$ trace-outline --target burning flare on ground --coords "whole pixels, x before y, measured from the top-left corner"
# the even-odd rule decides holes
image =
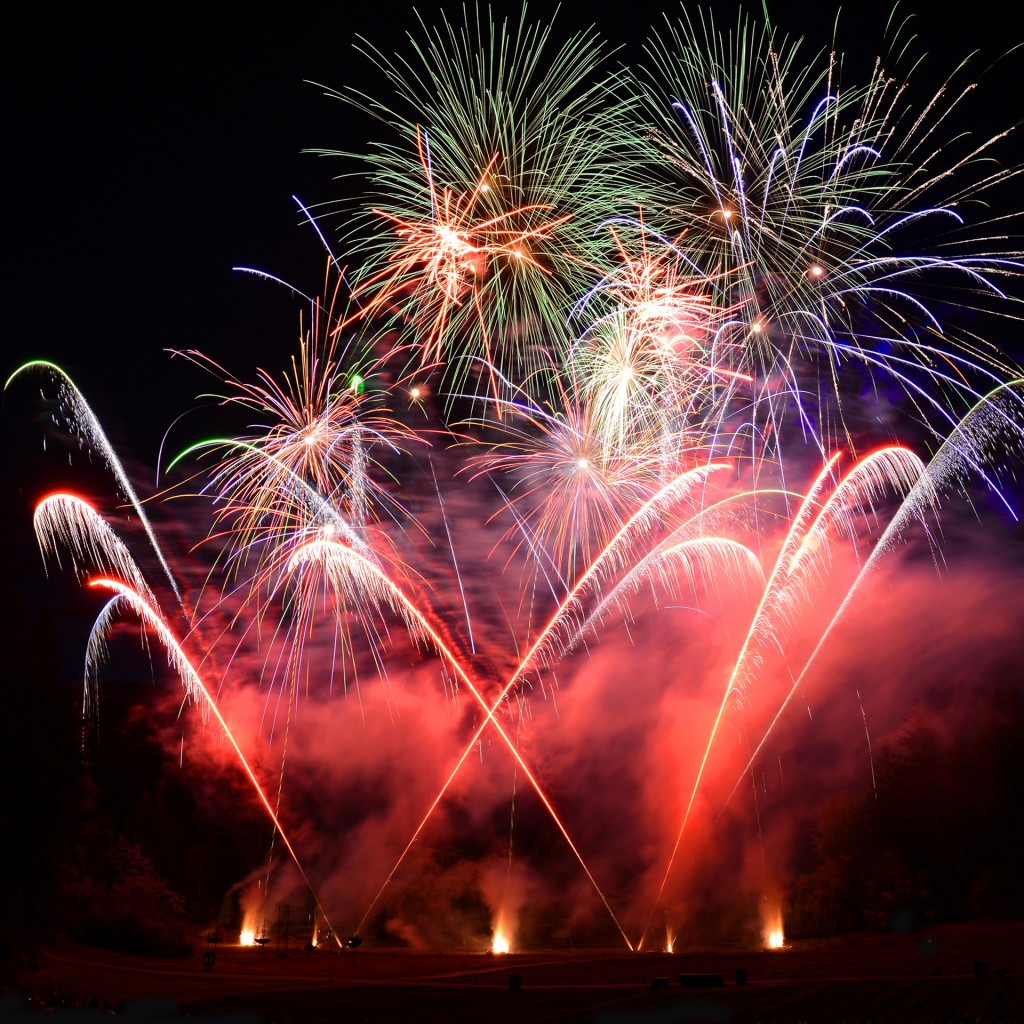
[[[781,911],[777,908],[765,914],[763,921],[763,936],[765,948],[772,950],[783,949],[785,942]]]
[[[504,907],[498,913],[493,926],[493,937],[490,951],[494,954],[506,954],[510,952],[512,930],[507,923],[508,908]]]

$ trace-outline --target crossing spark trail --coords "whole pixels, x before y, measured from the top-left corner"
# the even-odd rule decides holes
[[[985,164],[999,137],[945,152],[938,139],[950,111],[940,95],[916,112],[884,57],[864,85],[845,83],[839,54],[811,60],[773,29],[742,18],[725,32],[708,16],[670,16],[635,69],[601,71],[602,43],[590,32],[557,46],[551,28],[471,16],[425,32],[408,59],[365,47],[399,97],[395,102],[335,92],[375,114],[386,136],[361,158],[370,186],[341,232],[355,262],[351,292],[332,252],[322,299],[310,300],[288,370],[237,373],[195,351],[176,353],[213,374],[217,409],[245,411],[246,432],[205,435],[162,467],[196,542],[187,557],[171,557],[95,416],[64,370],[40,361],[14,371],[7,387],[33,372],[54,383],[67,422],[104,460],[141,523],[142,541],[69,491],[44,497],[34,523],[48,567],[66,552],[77,575],[116,595],[98,617],[87,648],[88,707],[116,608],[129,608],[166,653],[188,696],[214,718],[324,920],[352,920],[357,934],[420,945],[477,944],[572,941],[570,921],[640,949],[663,914],[670,945],[680,940],[706,840],[705,809],[722,796],[726,807],[779,735],[797,730],[791,698],[812,679],[898,540],[916,538],[935,557],[949,494],[976,486],[1013,512],[1008,472],[1021,462],[1024,395],[1011,359],[978,335],[977,324],[1014,314],[1010,286],[1021,269],[1005,231],[1017,211],[969,217],[1019,173]],[[250,762],[219,709],[226,694],[258,724],[248,738],[278,770],[274,805],[267,768]],[[158,560],[153,574],[131,554],[140,544]],[[863,682],[856,690],[858,723],[872,695]],[[272,883],[283,897],[296,889],[283,870]],[[293,821],[302,801],[321,817]],[[781,936],[774,890],[771,934]]]

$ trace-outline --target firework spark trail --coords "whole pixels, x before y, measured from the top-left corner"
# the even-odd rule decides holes
[[[764,615],[779,580],[783,577],[797,547],[805,523],[810,517],[817,498],[841,457],[837,452],[824,466],[809,490],[795,516],[780,549],[775,565],[765,584],[759,603],[729,679],[712,726],[675,842],[650,915],[639,944],[642,947],[667,884],[717,732],[745,659],[746,653],[759,630],[763,629]]]
[[[1012,418],[995,404],[995,398],[1009,396],[1017,401],[1016,415],[1024,420],[1024,396],[1016,395],[1013,389],[1024,386],[1023,378],[1006,383],[992,391],[975,405],[927,465],[922,464],[916,481],[894,515],[849,589],[751,756],[747,768],[752,765],[794,696],[867,579],[874,573],[878,564],[912,520],[923,521],[926,511],[934,511],[937,507],[940,486],[948,479],[966,468],[977,470],[984,462],[981,453],[994,443],[993,416],[1000,420],[1002,429],[1012,427],[1019,439],[1020,423],[1014,424]],[[738,788],[738,781],[726,799],[721,814]]]
[[[682,560],[691,584],[695,581],[694,566],[700,567],[704,578],[713,578],[707,555],[716,554],[724,565],[731,565],[740,573],[749,572],[762,582],[762,592],[765,585],[763,570],[755,554],[745,545],[728,537],[708,536],[704,533],[705,521],[718,519],[729,506],[751,501],[756,509],[758,500],[771,496],[804,499],[803,494],[775,489],[760,489],[756,491],[743,491],[710,504],[703,504],[693,518],[671,532],[668,537],[642,556],[601,600],[579,625],[572,636],[564,642],[563,652],[571,651],[588,631],[596,631],[597,626],[617,602],[623,601],[625,594],[637,592],[644,581],[657,571],[661,574],[663,564],[673,556]],[[693,561],[683,557],[694,547],[700,556],[702,544],[708,546],[704,558]],[[665,587],[670,585],[662,573],[661,581]]]
[[[300,547],[293,555],[289,566],[292,570],[317,556],[322,557],[331,577],[340,570],[336,585],[344,593],[349,593],[355,583],[365,590],[368,582],[408,624],[412,633],[419,631],[428,637],[466,685],[485,713],[485,717],[476,735],[480,735],[488,723],[496,729],[583,869],[627,945],[632,949],[632,945],[583,857],[544,790],[494,713],[501,704],[501,698],[491,707],[460,662],[436,630],[396,584],[375,565],[356,552],[334,541],[313,541]]]
[[[468,607],[464,585],[455,552],[448,520],[441,492],[434,469],[433,460],[430,464],[431,476],[434,486],[449,548],[460,594],[471,653],[476,654],[476,646],[472,629],[472,622]]]
[[[369,555],[371,549],[327,497],[274,454],[253,443],[233,438],[212,438],[189,446],[169,463],[168,470],[189,456],[208,448],[236,448],[253,457],[253,461],[263,462],[285,482],[288,499],[299,506],[306,513],[293,518],[284,517],[280,533],[288,537],[294,530],[294,522],[318,525],[323,524],[342,533],[345,541]],[[257,501],[249,504],[240,502],[241,507],[256,516],[267,515],[266,505]],[[228,475],[228,469],[218,470],[217,479]]]
[[[341,345],[332,326],[342,318],[335,311],[343,278],[338,272],[329,301],[311,301],[310,332],[300,335],[300,352],[281,379],[261,369],[254,384],[241,380],[201,353],[190,350],[175,353],[217,377],[228,389],[213,396],[221,405],[240,408],[270,421],[245,437],[215,438],[192,445],[170,462],[169,470],[188,456],[213,452],[217,459],[202,490],[213,498],[216,512],[208,541],[222,545],[213,569],[225,569],[227,577],[248,574],[251,600],[266,592],[257,603],[257,618],[272,607],[277,578],[284,569],[287,553],[298,539],[337,535],[372,559],[382,557],[381,544],[375,552],[368,536],[379,524],[379,512],[407,518],[399,502],[372,478],[369,468],[379,464],[374,450],[396,456],[415,435],[382,406],[382,393],[365,387],[365,382],[381,372],[396,350],[390,344],[383,356],[365,338],[355,337]],[[346,626],[341,642],[350,656],[354,649]],[[328,265],[325,294],[330,286],[332,263]]]
[[[710,465],[686,472],[664,486],[626,521],[598,555],[549,619],[516,667],[489,708],[485,707],[487,716],[476,729],[449,775],[422,818],[361,920],[358,928],[363,926],[385,890],[477,744],[495,713],[544,647],[569,611],[577,605],[583,591],[590,586],[605,568],[604,563],[618,557],[618,547],[626,543],[635,530],[649,530],[665,504],[684,500],[690,488],[698,486],[711,472],[730,469],[729,464]],[[600,895],[600,890],[577,852],[578,858]],[[620,927],[629,949],[635,948]],[[524,772],[537,788],[524,764]],[[618,922],[608,906],[610,914],[618,927]]]
[[[211,533],[209,540],[223,539],[227,545],[225,552],[230,564],[243,565],[251,549],[257,551],[257,569],[242,584],[252,598],[265,589],[268,597],[257,603],[254,624],[261,622],[265,611],[271,608],[278,577],[285,572],[291,549],[298,537],[339,537],[367,558],[379,562],[380,552],[367,543],[363,530],[356,530],[328,498],[273,453],[253,443],[227,438],[218,438],[192,445],[173,460],[171,467],[190,454],[209,448],[242,449],[246,461],[245,474],[272,475],[283,492],[268,509],[258,490],[250,493],[248,480],[243,482],[247,494],[241,499],[235,497],[232,489],[237,479],[237,460],[229,459],[219,467],[210,486],[230,505],[221,514],[221,522],[230,512],[239,518],[227,523],[222,535]],[[351,654],[353,646],[347,628],[342,638],[343,649]],[[368,637],[372,637],[372,630],[364,617],[359,616]],[[269,468],[256,468],[264,464]]]
[[[503,696],[525,674],[537,656],[556,657],[550,649],[556,641],[555,632],[573,615],[582,614],[582,601],[590,587],[599,592],[602,575],[630,565],[628,546],[636,540],[635,534],[647,534],[665,522],[663,517],[671,506],[681,504],[689,500],[691,493],[705,486],[714,473],[731,470],[731,463],[718,462],[696,467],[680,474],[663,486],[626,519],[591,562],[541,630],[502,691]]]
[[[788,615],[793,585],[799,587],[799,572],[813,555],[817,546],[814,541],[847,516],[847,512],[860,497],[859,490],[863,485],[869,502],[877,493],[876,471],[890,483],[911,489],[924,468],[918,457],[907,449],[891,447],[875,452],[861,460],[840,479],[826,500],[821,502],[820,497],[837,468],[841,453],[837,453],[827,462],[810,488],[787,533],[727,683],[698,768],[680,827],[639,946],[642,947],[667,884],[723,718],[732,695],[750,684],[743,677],[747,671],[748,655],[756,643],[769,640],[781,650],[781,641],[771,624],[774,613],[781,611]]]
[[[297,196],[292,195],[292,199],[305,217],[307,223],[311,226],[318,237],[329,259],[329,265],[333,267],[337,273],[339,282],[347,284],[346,275],[346,269],[339,264],[317,221],[305,204],[300,201]],[[249,270],[249,268],[234,268],[232,269]]]
[[[105,578],[96,578],[89,581],[88,586],[113,591],[116,596],[107,605],[98,620],[109,622],[115,604],[122,600],[145,623],[155,630],[183,684],[190,699],[202,701],[202,706],[214,715],[235,753],[260,802],[264,808],[286,847],[325,920],[331,922],[321,903],[320,899],[279,819],[214,699],[162,616],[151,604],[129,586],[121,581]],[[96,665],[98,651],[93,649],[92,665]],[[105,630],[94,630],[95,637],[101,635]]]
[[[929,429],[939,441],[939,451],[945,449],[948,442],[960,435],[962,444],[965,440],[962,430],[963,424],[983,408],[990,405],[992,396],[1019,386],[1022,379],[1000,380],[992,373],[985,370],[984,374],[992,389],[986,393],[969,388],[964,392],[972,401],[972,408],[959,420],[922,387],[907,376],[896,374],[896,378],[905,389],[909,398],[915,402],[915,407],[920,410],[917,399],[936,408],[941,419],[949,423],[951,429],[948,435],[941,434],[929,425]],[[983,457],[974,457],[966,447],[959,451],[955,448],[946,450],[946,458],[954,451],[958,451],[959,456],[999,500],[1015,521],[1020,518],[1010,501],[989,475]],[[1000,432],[1010,434],[1019,445],[1024,431],[1019,423],[1014,423],[1010,430],[1003,429],[1013,420],[1005,414],[998,414],[1003,421],[1000,425]],[[930,357],[936,355],[953,363],[966,361],[949,353],[927,346],[919,346]],[[932,375],[940,383],[953,383],[955,379],[937,372]],[[971,447],[984,451],[985,446],[972,443]],[[865,357],[864,362],[871,364],[873,360]]]
[[[877,803],[878,798],[878,793],[871,739],[866,710],[864,707],[860,692],[857,689],[856,695],[864,727],[871,778],[872,790]]]
[[[617,535],[605,548],[552,616],[531,647],[523,657],[496,699],[487,711],[487,717],[478,727],[466,745],[462,754],[429,807],[365,912],[357,930],[361,929],[402,863],[443,798],[496,712],[516,684],[527,671],[534,658],[571,608],[577,604],[580,594],[601,570],[603,560],[612,556],[616,542],[626,537],[637,523],[643,523],[651,513],[651,509],[665,501],[667,497],[677,497],[681,482],[693,484],[689,473],[667,485],[624,524]],[[715,538],[711,542],[715,551],[728,561],[744,560],[744,554],[752,559],[752,554],[745,548],[732,542]],[[556,817],[556,821],[591,881],[604,902],[604,897],[585,863]],[[663,555],[674,552],[687,545],[695,546],[709,542],[705,539],[678,544]],[[535,788],[537,784],[517,754],[517,759]],[[543,794],[537,792],[554,817],[554,813]],[[617,919],[605,900],[605,905],[618,927]],[[635,948],[624,932],[623,937],[630,949]],[[563,645],[563,653],[571,647],[571,641]],[[724,469],[729,467],[723,466],[705,468],[708,472],[712,468]],[[577,633],[581,633],[590,623],[590,619]],[[707,569],[706,559],[702,568]]]
[[[798,362],[824,354],[835,410],[822,410],[822,423],[799,412],[814,437],[849,436],[838,367],[851,355],[900,380],[901,361],[926,380],[938,383],[936,365],[918,346],[920,326],[956,337],[937,312],[957,294],[965,309],[989,310],[1006,297],[998,282],[1021,272],[1020,254],[1010,249],[1005,216],[984,212],[981,223],[969,223],[964,214],[982,210],[981,200],[1022,173],[1020,166],[986,168],[983,163],[1007,131],[980,142],[947,147],[937,133],[974,87],[955,88],[962,65],[922,109],[905,106],[906,80],[879,58],[867,86],[842,88],[838,80],[839,54],[809,60],[799,53],[801,42],[785,39],[768,23],[760,26],[741,15],[733,31],[721,32],[710,13],[686,14],[652,35],[640,79],[628,81],[650,126],[641,143],[647,155],[636,167],[649,189],[647,216],[672,234],[685,230],[690,255],[698,266],[719,268],[742,312],[736,326],[747,338],[735,353],[768,380],[775,371],[796,382]],[[1001,365],[968,334],[951,344],[973,356],[972,372]],[[926,221],[936,223],[927,251],[914,251]],[[907,41],[898,29],[890,48],[898,66]],[[769,395],[763,422],[771,423],[776,410]],[[962,175],[966,168],[981,168],[981,175]],[[940,288],[918,283],[929,275]]]
[[[80,496],[65,492],[56,492],[38,501],[33,517],[33,527],[43,558],[45,568],[50,557],[61,567],[61,544],[70,552],[73,570],[81,577],[87,573],[86,565],[93,569],[117,573],[148,601],[155,602],[155,597],[127,547],[90,503]]]
[[[680,565],[690,590],[696,590],[698,580],[711,581],[716,579],[715,568],[723,568],[725,578],[735,581],[749,575],[763,582],[762,569],[754,553],[745,545],[730,538],[718,537],[699,537],[659,545],[658,549],[645,557],[631,570],[584,620],[573,635],[563,644],[563,656],[573,650],[589,632],[596,633],[598,627],[614,610],[625,609],[628,595],[636,594],[646,582],[654,590],[657,584],[668,591],[675,583],[677,577],[668,567]]]
[[[43,556],[44,568],[50,556],[61,565],[58,539],[69,549],[76,574],[81,578],[93,570],[118,573],[148,603],[155,605],[156,599],[127,547],[89,503],[78,496],[66,493],[54,493],[39,501],[33,516],[33,528]],[[83,715],[88,716],[96,710],[96,689],[91,683],[87,657],[87,668],[83,690]]]
[[[64,393],[61,397],[70,405],[74,425],[101,455],[137,514],[186,620],[190,620],[190,615],[184,604],[180,591],[142,505],[128,479],[121,462],[91,408],[74,383],[64,370],[55,364],[44,360],[34,360],[23,365],[13,372],[4,384],[4,391],[17,376],[26,371],[36,369],[47,370],[57,377]]]

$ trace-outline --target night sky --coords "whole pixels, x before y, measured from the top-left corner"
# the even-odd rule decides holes
[[[28,358],[49,359],[65,368],[99,414],[145,492],[151,489],[162,437],[209,381],[167,349],[198,349],[245,378],[257,366],[283,370],[297,338],[300,301],[280,286],[231,270],[238,265],[259,268],[314,294],[323,279],[324,250],[290,197],[312,206],[355,194],[353,161],[302,154],[306,147],[360,151],[384,129],[315,86],[387,89],[384,79],[353,46],[359,34],[383,49],[405,46],[404,32],[418,28],[410,5],[386,1],[355,4],[287,4],[275,7],[165,5],[121,17],[101,7],[21,9],[7,29],[4,62],[7,133],[3,355],[5,377]],[[960,666],[941,679],[943,658],[982,659],[996,675],[1021,652],[1018,574],[1024,542],[1021,530],[981,498],[980,513],[1007,533],[967,541],[960,517],[949,526],[954,548],[978,549],[951,593],[924,601],[949,604],[941,621],[977,619],[965,643],[954,642],[952,626],[933,646],[910,643],[908,634],[933,637],[918,588],[932,570],[927,558],[913,562],[857,621],[859,628],[894,645],[888,665],[852,630],[840,638],[827,666],[845,680],[843,708],[824,709],[814,739],[786,738],[776,753],[779,767],[814,779],[808,800],[840,785],[849,754],[830,738],[860,723],[858,672],[884,677],[889,694],[870,707],[887,736],[895,736],[913,696],[915,671],[935,700],[923,717],[931,724],[970,705],[955,689],[967,670]],[[328,848],[315,797],[353,800],[368,821],[374,801],[395,799],[445,728],[442,704],[423,715],[413,736],[389,734],[387,754],[406,765],[394,778],[359,776],[360,794],[341,794],[330,768],[336,745],[371,748],[379,733],[337,723],[332,745],[307,732],[308,749],[293,757],[305,842],[322,874],[333,879],[394,846],[401,829],[365,829],[344,857]],[[980,49],[973,66],[985,74],[971,127],[990,134],[1019,120],[1020,52],[1002,58],[1024,35],[1019,19],[1007,25],[995,0],[969,4],[961,20],[920,18],[920,51],[928,55],[918,77],[933,89],[956,61]],[[597,695],[592,703],[565,705],[563,727],[599,739],[549,747],[545,767],[556,776],[576,756],[585,760],[562,794],[564,805],[581,809],[589,787],[614,789],[616,771],[591,753],[602,748],[624,759],[644,741],[645,719],[631,712],[611,725],[598,699],[616,687],[623,658],[651,678],[665,666],[655,651],[627,655],[624,636],[616,635],[591,667]],[[27,518],[44,482],[54,481],[53,462],[39,459],[42,424],[32,407],[33,383],[4,398],[4,463],[19,556],[31,546]],[[621,18],[563,7],[555,22],[566,33],[594,22],[628,62],[664,5],[642,2],[623,5]],[[464,838],[508,831],[507,808],[495,804],[451,811],[448,826],[464,843],[450,855],[480,862],[497,850]],[[840,16],[839,46],[866,63],[881,45],[887,8],[873,3],[852,5]],[[778,25],[806,39],[809,54],[829,45],[834,14],[825,5],[778,5]],[[605,849],[601,866],[625,885],[630,865],[625,842]],[[76,625],[58,641],[68,676],[84,631]],[[592,899],[560,849],[554,878]],[[727,829],[719,854],[748,863],[754,855]],[[64,595],[45,599],[70,618],[96,606]],[[479,786],[502,790],[508,768],[496,755]],[[485,548],[494,538],[477,533],[466,509],[451,513],[466,516],[462,540]],[[543,815],[526,808],[523,835],[545,836]],[[799,847],[781,811],[774,834],[783,846]],[[393,923],[392,934],[422,941],[412,919]],[[47,591],[40,570],[24,586],[33,601]],[[234,705],[240,718],[260,716],[261,699]],[[1024,155],[1019,137],[999,150],[1010,164]],[[528,873],[518,898],[534,898],[542,882]],[[1001,343],[1020,352],[1016,328],[1008,325]],[[672,651],[673,667],[704,655]],[[704,883],[716,873],[698,865],[687,870]],[[576,824],[586,840],[591,821],[577,810]],[[557,735],[546,719],[534,725],[540,737]],[[164,724],[158,734],[170,743],[182,732]],[[340,220],[325,221],[329,240],[338,238]],[[368,893],[379,871],[359,882]],[[636,799],[656,804],[654,788]],[[436,8],[420,4],[428,24]],[[200,426],[174,435],[195,437]]]
[[[169,348],[197,348],[218,359],[268,365],[297,332],[296,303],[281,290],[231,271],[233,265],[253,266],[312,290],[323,276],[320,244],[295,210],[292,194],[309,206],[353,193],[353,182],[333,179],[356,169],[353,161],[302,154],[303,148],[363,149],[382,129],[307,81],[381,91],[387,84],[353,47],[358,34],[385,49],[416,27],[412,5],[386,0],[370,4],[290,4],[254,10],[243,5],[173,5],[127,19],[95,5],[60,14],[46,5],[22,5],[8,34],[4,64],[8,143],[4,355],[11,368],[27,357],[58,361],[106,412],[129,408],[116,394],[123,388],[133,396],[129,419],[146,447],[138,455],[153,460],[157,436],[186,407],[198,385],[163,352]],[[987,68],[1024,36],[995,0],[982,0],[957,20],[916,18],[925,63],[919,79],[935,87],[943,73],[977,48],[976,69]],[[628,61],[667,5],[639,1],[620,17],[565,5],[555,23],[566,33],[595,23]],[[1009,57],[989,77],[973,112],[994,126],[1005,127],[1017,120],[1018,58]],[[883,35],[887,4],[854,4],[841,14],[839,38],[844,49],[875,55]],[[834,14],[830,4],[778,4],[778,26],[805,39],[809,54],[829,44]],[[718,4],[716,11],[730,18],[733,8]],[[434,7],[418,6],[429,23]]]

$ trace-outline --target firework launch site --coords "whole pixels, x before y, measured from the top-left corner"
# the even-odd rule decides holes
[[[294,945],[284,957],[272,942],[263,949],[221,945],[210,968],[203,963],[208,944],[186,959],[143,958],[79,947],[42,953],[37,967],[24,976],[21,996],[8,996],[1,1006],[15,1016],[46,1007],[54,1021],[108,1020],[111,1009],[134,1021],[170,1019],[309,1022],[335,1020],[385,1022],[483,1020],[496,1024],[549,1021],[615,1024],[638,1022],[701,1021],[752,1024],[761,1021],[970,1021],[1015,1022],[1024,1019],[1024,925],[944,927],[902,936],[855,936],[841,943],[799,943],[777,950],[724,950],[667,954],[578,951],[519,954],[420,954],[403,951],[310,951]]]

